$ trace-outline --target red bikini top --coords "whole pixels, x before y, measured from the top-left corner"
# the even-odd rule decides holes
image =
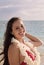
[[[28,55],[29,57],[30,55],[30,59],[31,57],[34,62],[36,56],[31,53],[30,51],[26,50],[26,52]],[[23,62],[19,65],[27,65],[27,63],[25,62]]]
[[[27,65],[27,63],[23,62],[19,65]]]

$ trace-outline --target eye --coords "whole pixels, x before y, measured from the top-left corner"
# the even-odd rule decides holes
[[[20,29],[18,28],[20,27],[16,27],[16,30]]]

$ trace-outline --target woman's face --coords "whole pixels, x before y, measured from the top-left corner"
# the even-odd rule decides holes
[[[25,30],[24,25],[22,21],[23,20],[17,20],[17,21],[13,23],[12,28],[12,34],[16,37],[14,38],[21,39],[25,36]]]

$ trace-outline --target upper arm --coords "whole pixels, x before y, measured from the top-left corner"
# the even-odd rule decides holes
[[[13,45],[10,45],[8,52],[8,56],[9,64],[12,65],[19,65],[19,50],[17,46],[12,44]]]

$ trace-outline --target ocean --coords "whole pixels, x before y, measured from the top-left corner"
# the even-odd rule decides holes
[[[44,42],[44,21],[24,21],[24,24],[27,32],[43,40]],[[4,37],[4,33],[6,29],[6,26],[8,21],[4,20],[5,21],[0,21],[0,39],[2,40]],[[1,43],[0,42],[0,44],[1,44]]]
[[[24,21],[24,22],[27,32],[38,37],[44,37],[44,21]],[[8,21],[0,21],[0,38],[2,38],[5,31],[6,26],[7,22]]]
[[[27,32],[33,35],[34,36],[38,37],[41,41],[42,40],[43,43],[42,46],[39,47],[38,50],[41,54],[43,57],[44,55],[44,21],[39,21],[41,20],[37,21],[39,20],[29,21],[25,20],[27,21],[24,20],[24,24]],[[7,20],[2,21],[1,19],[0,22],[0,48],[3,44],[4,32],[5,32],[7,23]],[[43,59],[42,57],[43,60],[41,64],[41,65],[44,65],[44,57]],[[42,63],[43,63],[43,64],[42,64]]]
[[[24,25],[26,29],[26,31],[34,36],[39,37],[37,38],[41,38],[39,39],[42,40],[44,42],[44,25],[44,21],[28,21],[24,20],[23,23],[24,21]],[[3,43],[3,41],[5,30],[6,30],[7,22],[9,21],[5,20],[4,21],[0,21],[0,47]],[[42,49],[44,49],[44,43],[43,43]]]

